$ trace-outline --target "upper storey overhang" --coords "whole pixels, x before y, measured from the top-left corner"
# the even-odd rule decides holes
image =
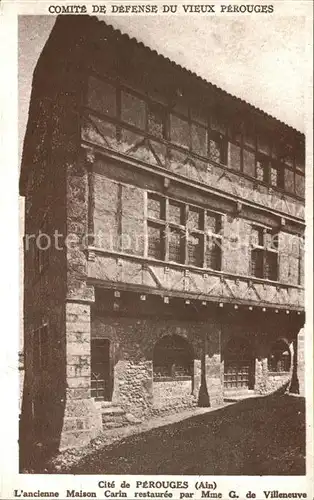
[[[142,93],[147,95],[159,102],[164,100],[171,109],[189,103],[197,109],[209,108],[217,111],[228,120],[251,126],[252,125],[267,131],[268,136],[276,137],[281,144],[290,143],[297,144],[299,148],[304,149],[304,135],[298,131],[246,102],[231,95],[188,70],[178,65],[154,51],[96,18],[87,16],[59,16],[39,59],[34,75],[32,99],[48,92],[53,92],[58,88],[65,95],[75,95],[77,109],[80,113],[87,91],[87,81],[90,74],[102,77],[109,76],[111,81],[126,82],[130,88],[140,89]],[[33,139],[34,123],[36,119],[36,112],[31,110],[25,139],[20,184],[21,195],[25,194],[25,188],[29,169],[32,163],[31,144]],[[67,77],[71,72],[75,72],[79,81],[74,92],[71,88],[71,78]],[[293,215],[298,221],[303,219],[302,210],[296,210]],[[302,198],[294,196],[295,205],[303,205]],[[210,188],[215,191],[215,181]],[[282,204],[287,204],[282,194],[282,199]],[[231,174],[242,174],[231,170]],[[221,194],[217,188],[217,194]]]

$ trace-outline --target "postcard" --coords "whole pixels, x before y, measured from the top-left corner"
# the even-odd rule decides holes
[[[3,316],[2,406],[1,499],[29,498],[208,499],[254,499],[313,498],[313,354],[312,277],[313,233],[312,96],[313,8],[310,2],[200,2],[122,1],[102,2],[1,2],[2,109],[1,118],[3,195],[1,206],[4,278],[1,285]]]

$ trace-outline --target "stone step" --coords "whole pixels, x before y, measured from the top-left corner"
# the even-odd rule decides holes
[[[103,408],[101,410],[102,421],[103,429],[109,429],[131,425],[136,425],[141,423],[141,420],[136,417],[130,413],[127,413],[119,406],[111,404],[111,406],[106,406]]]
[[[127,421],[125,415],[126,414],[110,415],[102,414],[102,422],[103,424],[109,422],[117,422],[126,423]]]
[[[231,402],[235,402],[250,398],[258,397],[259,395],[252,390],[249,390],[245,391],[225,391],[224,394],[224,401]]]
[[[128,422],[126,416],[126,412],[119,406],[112,403],[109,406],[107,401],[106,404],[101,408],[102,420],[103,429],[109,429],[126,426]]]
[[[226,389],[224,390],[224,394],[243,394],[253,394],[256,392],[252,389],[243,388],[235,389],[237,388],[233,388],[231,389]]]
[[[99,404],[100,402],[100,407],[102,408],[106,408],[115,406],[115,404],[111,401],[100,401]]]
[[[125,421],[115,421],[117,420],[113,421],[103,422],[103,430],[110,429],[120,428],[125,426],[126,425]]]
[[[101,411],[102,415],[111,416],[124,415],[125,413],[125,412],[121,407],[117,406],[110,406],[103,408],[102,406]]]

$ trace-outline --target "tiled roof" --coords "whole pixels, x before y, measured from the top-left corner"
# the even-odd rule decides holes
[[[164,56],[143,43],[125,33],[123,33],[119,30],[108,24],[104,21],[99,19],[95,16],[79,16],[80,18],[84,17],[90,24],[90,29],[93,24],[96,30],[102,26],[107,35],[109,34],[118,41],[119,39],[142,48],[149,55],[155,57],[176,69],[207,86],[214,90],[222,96],[225,96],[231,98],[239,104],[248,108],[262,116],[276,122],[277,124],[298,135],[304,136],[304,134],[287,124],[267,113],[261,109],[240,98],[229,93],[198,75],[194,72],[176,63],[167,57]],[[70,16],[60,16],[57,18],[63,17],[63,19]]]

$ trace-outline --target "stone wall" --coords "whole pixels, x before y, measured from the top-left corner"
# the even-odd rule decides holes
[[[152,361],[138,360],[136,361],[131,359],[121,359],[116,362],[114,368],[114,390],[112,400],[113,402],[118,404],[128,411],[132,412],[136,416],[142,416],[145,414],[149,413],[153,401],[152,394],[152,388],[153,384],[152,379],[153,370],[152,369]]]
[[[129,317],[100,316],[99,314],[92,316],[92,338],[108,338],[114,346],[114,387],[112,400],[138,416],[148,414],[155,408],[192,406],[196,404],[200,385],[200,369],[204,337],[207,336],[206,374],[207,387],[211,401],[214,406],[222,403],[222,394],[219,343],[220,327],[214,323],[194,322],[157,318],[145,318],[137,319]],[[153,381],[153,351],[155,343],[165,335],[179,335],[186,339],[192,347],[194,352],[194,373],[192,382],[176,380],[167,382]]]
[[[267,393],[275,392],[277,390],[285,386],[290,382],[291,378],[291,372],[280,373],[268,372],[267,387]]]
[[[77,154],[78,136],[78,105],[81,81],[78,74],[73,69],[61,67],[48,80],[46,75],[36,75],[41,84],[33,92],[33,101],[30,119],[30,124],[34,121],[37,129],[51,132],[49,137],[27,137],[26,153],[30,158],[29,164],[34,166],[29,173],[26,191],[25,237],[43,232],[50,237],[50,245],[44,256],[45,266],[39,269],[36,245],[25,247],[24,257],[25,281],[24,306],[25,372],[21,430],[22,440],[26,437],[28,448],[38,440],[48,447],[60,448],[76,443],[70,433],[79,431],[90,438],[92,426],[87,413],[83,407],[93,404],[89,397],[90,376],[86,376],[89,360],[86,352],[89,348],[89,318],[86,318],[87,310],[80,311],[80,304],[66,304],[67,298],[86,301],[93,299],[93,291],[86,286],[86,257],[83,244],[71,245],[79,242],[88,230],[88,166],[83,158]],[[34,363],[34,331],[47,323],[46,356],[45,366],[39,374]],[[43,117],[43,107],[36,109],[36,100],[42,91],[49,102],[49,112]],[[35,415],[32,409],[37,400]],[[58,239],[53,238],[57,233]]]
[[[223,229],[223,233],[224,237],[223,242],[223,250],[222,254],[223,258],[222,265],[222,270],[226,272],[234,273],[247,276],[250,274],[250,234],[251,228],[249,222],[239,217],[227,216],[224,218]]]
[[[192,377],[191,380],[178,381],[155,381],[153,384],[153,406],[154,410],[167,409],[174,411],[178,410],[185,406],[189,407],[196,404],[197,398],[195,394],[193,394],[193,388]]]
[[[222,377],[223,375],[223,355],[225,347],[230,339],[236,338],[240,341],[244,341],[250,345],[255,368],[254,381],[254,389],[257,394],[268,394],[286,386],[288,391],[292,379],[294,359],[293,341],[297,338],[297,323],[293,324],[288,315],[270,315],[247,318],[242,324],[243,319],[233,314],[233,323],[227,321],[222,324],[222,337],[221,341],[222,349]],[[277,340],[282,340],[286,343],[291,355],[291,364],[289,372],[271,372],[268,365],[268,359],[272,346]],[[298,354],[298,376],[301,381],[304,365]]]
[[[93,200],[89,207],[93,222],[94,244],[97,248],[117,252],[121,251],[133,255],[144,256],[145,238],[145,188],[158,191],[164,196],[164,189],[153,175],[149,181],[146,174],[135,172],[133,176],[122,166],[118,169],[110,162],[97,159],[91,168],[93,180],[91,187]],[[184,192],[181,186],[172,183],[167,193],[171,197],[193,204],[193,202],[220,212],[226,210],[222,226],[222,260],[221,271],[241,276],[250,276],[251,248],[251,227],[256,223],[271,225],[275,223],[265,216],[259,221],[257,217],[255,223],[251,214],[244,213],[240,215],[233,213],[227,207],[216,205],[207,197],[200,197],[199,193],[193,192]],[[299,249],[300,240],[299,236],[280,230],[278,244],[279,266],[279,282],[284,284],[297,285],[304,282],[303,256]],[[79,181],[76,173],[74,188],[80,191],[80,203],[85,205],[87,195],[83,185],[84,179]]]
[[[25,370],[21,423],[20,445],[29,449],[35,443],[39,441],[45,445],[58,447],[62,426],[66,387],[65,339],[66,253],[63,243],[66,232],[66,198],[65,194],[66,162],[67,154],[63,143],[64,131],[61,116],[64,109],[64,103],[58,86],[51,83],[49,87],[44,81],[39,89],[33,88],[32,101],[30,109],[29,125],[36,123],[34,136],[25,139],[23,156],[29,156],[29,169],[25,197],[25,235],[24,258],[24,336]],[[34,343],[34,331],[47,324],[45,343],[45,366],[40,372],[35,364],[34,354],[36,347]],[[36,106],[41,92],[44,92],[45,106]],[[45,265],[39,266],[38,244],[42,245],[41,261]],[[54,238],[56,233],[62,236],[56,245]],[[36,240],[40,231],[45,234],[40,239]],[[47,130],[52,130],[51,136],[47,138]],[[38,136],[37,131],[42,131],[42,136]]]
[[[90,396],[91,375],[90,316],[90,305],[87,303],[67,302],[66,307],[66,376],[67,384],[63,424],[59,449],[63,449],[69,447],[81,446],[88,442],[102,430],[101,416]]]

